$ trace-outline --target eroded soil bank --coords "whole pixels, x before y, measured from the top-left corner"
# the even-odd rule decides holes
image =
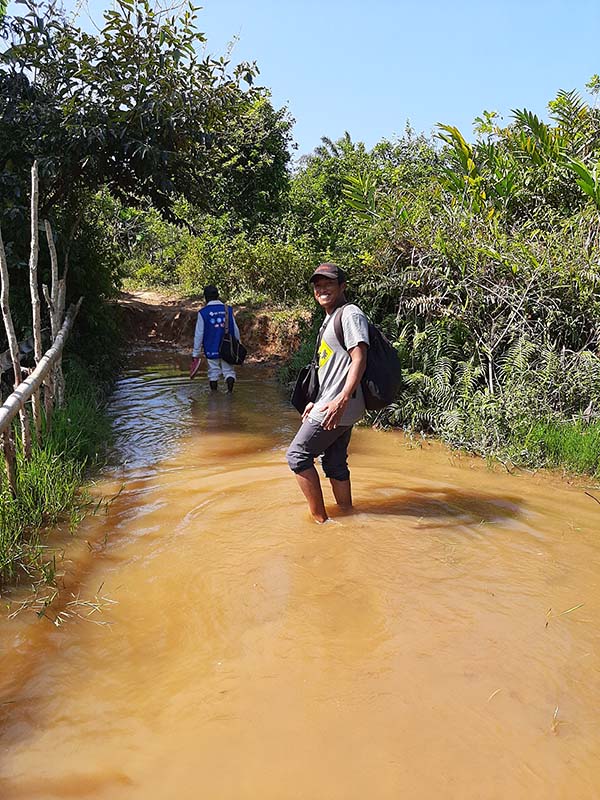
[[[203,305],[201,298],[182,298],[150,291],[122,292],[116,302],[119,308],[123,333],[129,343],[138,347],[151,347],[176,350],[188,354],[191,350],[198,311]],[[299,309],[288,311],[270,308],[241,306],[234,306],[234,311],[243,341],[249,352],[249,362],[276,362],[285,358],[299,346],[303,321],[307,321],[309,314]]]
[[[600,796],[600,641],[596,631],[600,604],[599,506],[581,490],[548,476],[510,475],[430,442],[417,447],[398,433],[358,429],[350,446],[357,512],[321,527],[312,523],[284,460],[284,450],[299,421],[276,384],[259,365],[243,366],[234,397],[209,394],[205,380],[188,381],[187,358],[153,353],[134,363],[118,384],[111,406],[117,437],[113,461],[97,491],[115,498],[105,511],[87,519],[73,548],[65,537],[63,602],[38,618],[30,611],[0,622],[0,793],[3,798],[126,800],[188,799],[239,800],[483,799],[591,800]],[[67,610],[62,625],[53,624],[61,608]]]

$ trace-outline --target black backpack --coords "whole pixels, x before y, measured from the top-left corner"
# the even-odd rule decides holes
[[[367,365],[361,381],[365,403],[367,410],[379,410],[394,402],[403,383],[399,357],[394,347],[376,326],[369,322],[368,326],[369,336],[369,346],[367,352]],[[334,318],[334,332],[340,344],[346,349],[342,323],[343,311]]]

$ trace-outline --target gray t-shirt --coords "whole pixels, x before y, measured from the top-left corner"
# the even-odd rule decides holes
[[[369,344],[368,322],[364,313],[356,305],[348,304],[325,317],[322,329],[322,337],[318,355],[319,363],[318,375],[319,381],[319,391],[315,405],[309,415],[310,419],[321,422],[326,414],[317,410],[335,398],[343,390],[352,359],[347,351],[361,343]],[[360,383],[348,404],[338,425],[352,425],[363,417],[365,406],[363,394]],[[336,314],[342,314],[342,325],[346,348],[337,340],[334,328],[334,318]]]

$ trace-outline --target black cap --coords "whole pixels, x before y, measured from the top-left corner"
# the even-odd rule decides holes
[[[322,263],[315,270],[310,278],[310,282],[314,282],[315,278],[321,276],[337,280],[338,284],[346,283],[347,279],[345,271],[333,263]]]

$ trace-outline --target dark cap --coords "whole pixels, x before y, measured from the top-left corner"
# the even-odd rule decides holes
[[[314,282],[315,279],[320,276],[330,278],[338,281],[338,284],[346,283],[347,279],[345,271],[333,263],[322,263],[316,268],[311,277],[309,282]]]

